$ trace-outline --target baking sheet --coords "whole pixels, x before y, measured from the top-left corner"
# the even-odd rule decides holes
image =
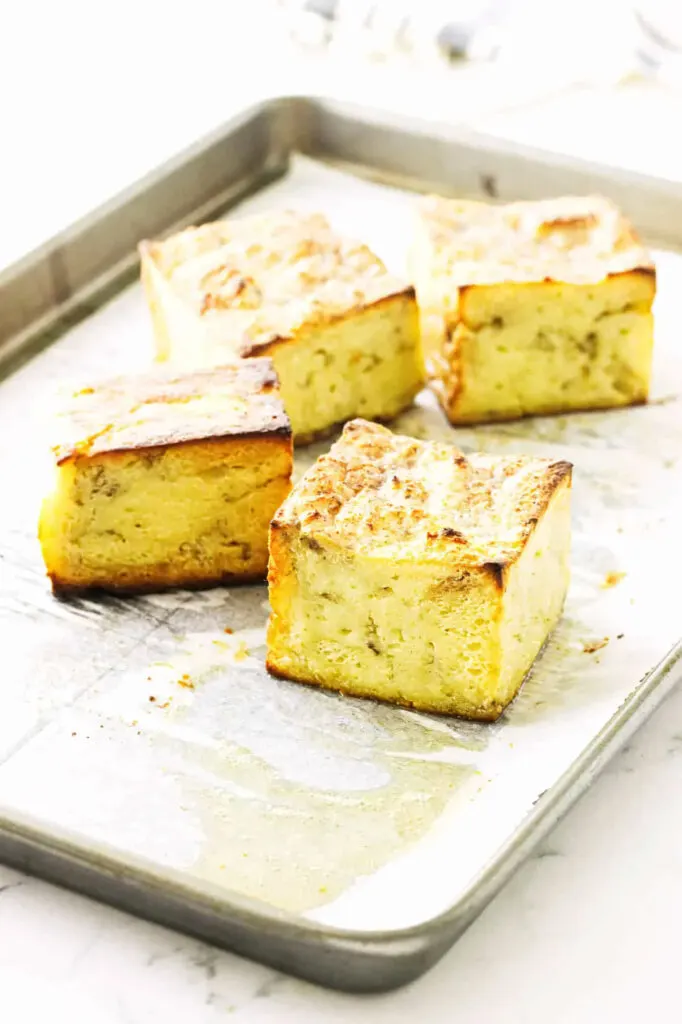
[[[582,414],[473,429],[451,429],[427,394],[394,425],[397,431],[453,441],[464,449],[532,453],[575,462],[573,578],[564,618],[512,708],[493,726],[448,720],[321,692],[268,677],[263,668],[267,595],[265,586],[57,603],[48,592],[35,536],[36,515],[49,467],[44,457],[45,423],[57,380],[84,380],[146,365],[152,352],[150,323],[139,286],[129,288],[0,385],[0,466],[4,483],[0,514],[0,634],[3,644],[3,712],[0,718],[0,814],[29,815],[43,831],[65,830],[90,858],[109,851],[133,859],[159,877],[170,868],[192,886],[210,886],[212,892],[246,894],[293,917],[355,932],[404,929],[428,921],[457,904],[502,846],[511,841],[540,796],[556,784],[680,636],[680,613],[673,592],[679,561],[682,360],[677,342],[675,303],[682,279],[681,257],[660,253],[654,402],[628,411]],[[284,206],[323,209],[340,229],[366,238],[398,273],[403,270],[413,197],[298,158],[288,176],[238,208],[244,213]],[[298,473],[328,445],[306,449],[297,460]]]

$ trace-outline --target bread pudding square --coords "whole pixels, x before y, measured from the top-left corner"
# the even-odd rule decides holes
[[[380,259],[366,246],[336,234],[322,215],[286,211],[269,215],[222,221],[186,229],[165,241],[140,245],[142,276],[152,314],[158,359],[189,365],[205,365],[258,354],[271,357],[280,380],[281,392],[297,444],[307,443],[328,434],[335,426],[356,416],[389,421],[410,404],[424,382],[415,291],[388,273]]]
[[[269,580],[272,612],[268,628],[267,667],[277,676],[429,711],[494,721],[514,697],[561,614],[569,578],[571,464],[528,457],[466,456],[452,446],[394,435],[385,427],[358,420],[346,425],[340,440],[303,476],[276,515],[271,526]]]
[[[292,463],[291,428],[278,394],[276,377],[269,359],[253,359],[231,366],[182,374],[165,368],[149,375],[122,377],[75,392],[59,417],[61,437],[54,449],[55,475],[53,490],[43,503],[38,531],[44,559],[55,593],[92,588],[126,592],[157,590],[174,586],[194,587],[265,577],[269,520],[290,490]]]
[[[427,197],[419,204],[417,237],[410,257],[420,306],[427,375],[448,417],[452,423],[473,423],[568,411],[615,407],[646,402],[649,390],[653,344],[653,303],[657,281],[651,257],[620,212],[610,201],[597,197],[570,197],[497,206]]]

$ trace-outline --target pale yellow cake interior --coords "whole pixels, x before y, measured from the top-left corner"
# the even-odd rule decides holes
[[[117,453],[70,459],[56,468],[54,489],[43,505],[39,531],[46,564],[56,583],[66,588],[93,585],[121,589],[213,582],[232,577],[256,577],[264,575],[267,563],[267,532],[270,519],[290,488],[291,457],[285,446],[261,440],[243,442],[228,440],[179,444],[163,449]]]
[[[72,392],[55,420],[54,484],[43,504],[38,531],[46,567],[56,592],[89,586],[115,590],[144,590],[176,585],[204,586],[230,579],[263,577],[267,563],[267,540],[269,521],[291,487],[292,453],[290,426],[279,397],[272,365],[268,359],[243,359],[237,365],[184,373],[166,369],[106,381]]]
[[[450,420],[455,423],[480,422],[579,409],[608,408],[647,401],[653,350],[653,303],[657,284],[651,258],[615,206],[600,197],[566,198],[497,207],[432,198],[423,201],[411,261],[420,306],[422,337],[429,379]]]
[[[245,355],[266,354],[273,360],[296,442],[306,443],[355,416],[388,420],[408,406],[423,385],[424,374],[419,339],[418,314],[413,290],[389,273],[381,261],[366,246],[336,234],[322,215],[280,211],[272,215],[224,221],[188,229],[162,243],[146,243],[141,247],[142,275],[153,320],[158,358],[186,366],[208,365]]]
[[[569,579],[570,513],[570,473],[542,460],[520,460],[514,465],[480,455],[453,470],[454,449],[397,438],[398,447],[354,461],[347,442],[334,446],[330,457],[337,465],[311,471],[296,488],[276,517],[271,536],[270,591],[272,614],[268,636],[268,666],[276,675],[428,710],[485,719],[496,719],[515,694],[561,613]],[[321,495],[327,471],[337,478],[330,497]],[[338,465],[343,466],[342,483],[338,482]]]

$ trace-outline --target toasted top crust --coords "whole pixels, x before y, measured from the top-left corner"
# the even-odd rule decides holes
[[[450,277],[460,286],[516,282],[552,281],[583,284],[598,282],[609,276],[635,270],[654,271],[651,256],[640,242],[631,226],[613,203],[602,197],[567,197],[497,206],[483,203],[458,201],[429,196],[419,202],[419,213],[431,244],[432,272]]]
[[[389,274],[381,260],[366,246],[336,234],[322,214],[283,211],[278,214],[215,222],[187,229],[160,243],[141,243],[141,255],[152,258],[171,286],[202,318],[219,319],[225,326],[226,338],[240,355],[249,355],[273,341],[291,337],[298,329],[339,318],[396,294],[414,294],[406,284]]]
[[[115,378],[74,392],[58,418],[61,436],[53,450],[59,464],[73,457],[180,444],[189,441],[237,436],[270,435],[291,436],[291,427],[278,393],[277,378],[270,359],[246,359],[235,365],[181,374],[176,371],[160,370],[148,374]]]
[[[500,568],[516,559],[558,485],[571,475],[571,463],[526,457],[500,457],[483,454],[465,456],[453,446],[392,434],[386,427],[356,419],[347,424],[339,441],[304,475],[275,516],[274,527],[295,526],[314,545],[343,547],[363,556],[402,561],[435,561],[465,568],[490,564]]]

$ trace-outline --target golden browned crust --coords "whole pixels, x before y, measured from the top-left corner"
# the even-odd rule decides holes
[[[339,441],[304,476],[275,515],[272,530],[293,527],[299,531],[302,543],[323,547],[330,546],[376,557],[439,562],[462,567],[485,567],[502,586],[502,569],[516,560],[558,486],[571,476],[571,463],[526,457],[503,457],[481,454],[466,456],[454,447],[397,435],[377,424],[356,420],[347,424]]]
[[[317,319],[308,321],[299,327],[306,327],[317,326],[322,323],[329,326],[345,321],[350,312],[356,313],[369,308],[375,309],[382,306],[386,306],[398,299],[416,300],[416,292],[414,286],[409,286],[385,295],[373,302],[369,302],[350,311],[335,314],[318,312]],[[240,356],[269,356],[281,345],[290,343],[294,337],[294,332],[286,336],[278,335],[270,337],[266,336],[254,342],[243,341],[240,350]]]
[[[137,580],[133,583],[127,582],[123,577],[113,575],[104,579],[99,579],[96,583],[74,582],[48,570],[47,574],[56,597],[66,600],[80,595],[94,592],[111,593],[121,596],[132,596],[158,592],[165,589],[176,588],[191,590],[202,590],[224,585],[259,583],[265,580],[268,567],[264,564],[258,568],[243,572],[182,576],[165,575],[156,569],[146,580]]]
[[[291,438],[291,427],[279,395],[277,380],[271,361],[267,359],[248,359],[226,366],[183,373],[162,368],[142,375],[120,377],[73,392],[59,419],[60,438],[53,448],[58,465],[72,458],[146,449],[152,450],[200,440],[206,442],[232,437]]]
[[[559,415],[568,417],[592,412],[596,413],[619,408],[612,398],[605,398],[601,404],[597,402],[577,408],[568,408],[559,402],[548,403],[538,406],[528,413],[508,412],[494,410],[483,414],[464,415],[456,408],[456,401],[459,390],[456,385],[448,386],[448,382],[440,378],[434,378],[428,383],[446,412],[455,416],[457,425],[480,426],[496,422],[514,422],[540,416]],[[648,404],[648,391],[622,401],[621,406],[635,407]]]
[[[432,272],[437,276],[446,276],[457,286],[550,281],[583,284],[602,281],[607,277],[634,271],[655,275],[655,269],[650,253],[641,243],[631,225],[608,199],[599,196],[566,197],[498,206],[429,196],[420,201],[419,211],[432,248]]]
[[[203,320],[219,326],[221,341],[240,356],[257,354],[294,336],[300,329],[330,323],[397,295],[414,296],[414,290],[390,274],[379,258],[366,246],[336,234],[322,214],[284,211],[275,214],[223,221],[188,228],[162,242],[144,242],[139,246],[143,264],[151,260],[177,296]]]

